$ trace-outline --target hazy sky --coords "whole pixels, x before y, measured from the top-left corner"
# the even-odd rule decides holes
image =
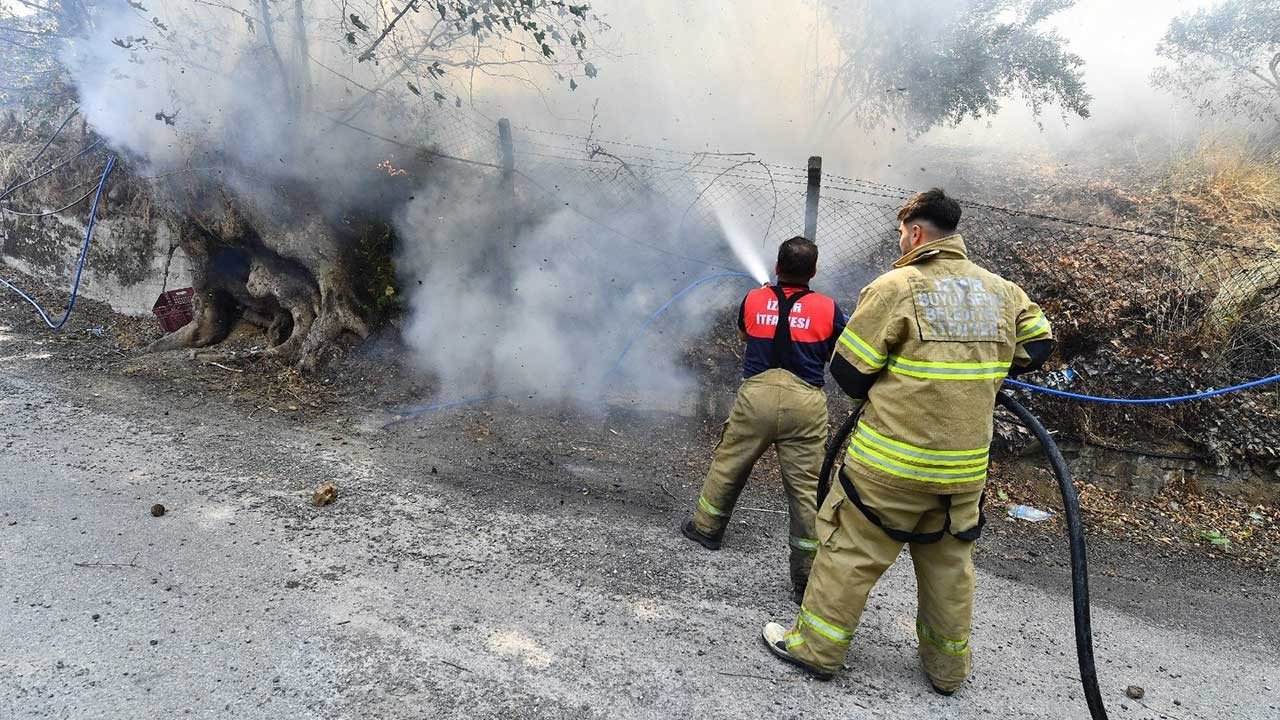
[[[592,0],[591,4],[613,27],[597,41],[607,55],[599,59],[600,75],[572,92],[560,85],[535,94],[526,88],[497,85],[477,106],[490,116],[509,115],[517,125],[586,132],[598,101],[598,136],[687,149],[751,150],[779,163],[801,165],[809,154],[819,154],[851,173],[863,165],[878,165],[892,135],[868,137],[851,126],[816,138],[810,131],[823,86],[815,70],[833,54],[834,31],[818,22],[818,0],[696,0]],[[1047,110],[1040,129],[1022,103],[1010,99],[997,117],[931,133],[924,141],[1047,147],[1063,140],[1119,130],[1138,118],[1149,127],[1159,123],[1169,132],[1190,114],[1176,111],[1171,98],[1149,87],[1148,79],[1155,64],[1154,48],[1173,16],[1213,4],[1215,0],[1078,0],[1075,7],[1054,17],[1051,24],[1068,37],[1070,49],[1085,59],[1088,90],[1095,97],[1092,120],[1071,119],[1067,127],[1053,108]],[[21,12],[24,7],[2,0],[0,4]]]
[[[814,0],[782,4],[771,0],[702,0],[692,3],[670,0],[595,0],[593,4],[614,26],[604,41],[611,53],[600,61],[601,75],[573,92],[557,89],[538,99],[515,91],[484,109],[488,112],[510,114],[517,124],[586,128],[598,99],[600,136],[693,149],[753,150],[786,164],[802,164],[809,154],[821,154],[853,171],[864,156],[874,154],[866,137],[851,127],[831,136],[810,137],[809,130],[820,87],[814,73],[819,60],[830,56],[834,31],[817,25]],[[999,117],[932,134],[928,141],[1005,143],[1013,139],[1035,146],[1059,141],[1062,137],[1112,130],[1135,117],[1169,119],[1172,99],[1150,88],[1148,78],[1156,62],[1154,49],[1171,19],[1182,12],[1214,4],[1209,0],[1080,0],[1076,7],[1055,17],[1053,25],[1068,37],[1070,49],[1085,58],[1088,89],[1095,97],[1092,120],[1073,119],[1066,130],[1055,109],[1047,110],[1042,132],[1019,101],[1010,100]]]

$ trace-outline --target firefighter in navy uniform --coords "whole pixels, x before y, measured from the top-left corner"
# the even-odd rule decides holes
[[[775,448],[788,500],[789,519],[790,575],[797,601],[803,594],[818,544],[815,533],[816,493],[828,430],[828,412],[823,387],[825,370],[844,318],[833,299],[809,290],[808,284],[816,272],[818,249],[814,243],[798,235],[780,244],[776,268],[778,282],[752,291],[743,300],[738,319],[739,334],[745,342],[743,380],[722,434],[691,519],[682,526],[682,534],[709,549],[718,550],[733,508],[756,462],[770,445]]]
[[[897,558],[904,544],[909,545],[918,587],[917,637],[922,667],[935,691],[949,696],[964,682],[972,668],[969,638],[974,594],[973,544],[982,529],[981,498],[987,472],[995,399],[1005,376],[1040,368],[1053,349],[1051,327],[1043,312],[1021,288],[969,261],[963,238],[955,232],[962,210],[957,202],[937,189],[916,195],[898,212],[901,259],[864,289],[837,346],[830,372],[849,396],[866,399],[842,467],[817,517],[819,548],[808,589],[794,624],[767,623],[762,635],[770,651],[824,679],[841,667],[872,585]]]

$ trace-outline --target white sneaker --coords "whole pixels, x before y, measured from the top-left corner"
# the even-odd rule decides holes
[[[762,639],[770,651],[780,658],[801,668],[819,680],[829,680],[833,677],[832,673],[814,667],[797,658],[789,653],[784,637],[788,628],[777,622],[767,622],[762,630]]]

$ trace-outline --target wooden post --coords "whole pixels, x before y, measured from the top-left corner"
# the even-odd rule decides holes
[[[816,231],[818,214],[821,179],[821,172],[822,160],[820,156],[811,156],[808,160],[808,174],[805,213],[805,220],[804,237],[816,243]]]

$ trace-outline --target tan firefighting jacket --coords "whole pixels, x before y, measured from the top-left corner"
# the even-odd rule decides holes
[[[954,235],[923,244],[894,263],[894,268],[865,287],[835,352],[864,374],[880,373],[870,392],[848,448],[847,466],[889,486],[938,494],[970,493],[983,487],[987,473],[995,397],[1012,364],[1024,365],[1031,361],[1024,344],[1052,338],[1050,325],[1040,308],[1017,286],[968,260],[963,237]]]

